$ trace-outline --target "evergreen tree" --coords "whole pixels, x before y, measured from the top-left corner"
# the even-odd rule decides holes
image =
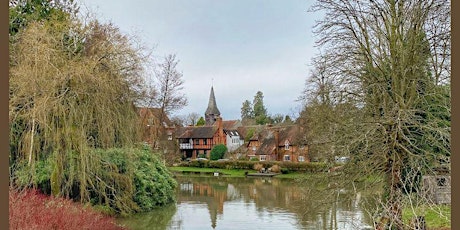
[[[196,124],[196,126],[204,126],[205,124],[205,119],[202,117],[200,117]]]
[[[253,119],[254,117],[253,112],[252,105],[249,100],[245,100],[242,105],[241,112],[241,119],[244,120],[249,119]]]
[[[263,100],[264,97],[262,92],[260,91],[258,91],[254,97],[253,102],[253,113],[256,124],[267,124],[265,123],[269,122],[269,118],[267,114],[267,111],[264,105]]]

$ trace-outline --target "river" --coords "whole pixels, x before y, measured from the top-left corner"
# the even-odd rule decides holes
[[[197,230],[206,229],[280,229],[284,230],[295,229],[335,229],[339,230],[370,229],[372,221],[368,218],[364,202],[366,196],[352,188],[342,188],[320,189],[330,186],[321,183],[299,182],[292,179],[266,178],[240,178],[201,176],[178,176],[177,180],[179,184],[177,194],[177,203],[148,213],[137,214],[128,218],[122,218],[117,221],[132,230],[143,229],[156,229],[160,230],[171,229]]]

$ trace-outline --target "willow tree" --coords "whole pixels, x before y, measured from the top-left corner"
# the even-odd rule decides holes
[[[331,99],[344,98],[353,104],[359,119],[350,119],[340,124],[347,135],[336,135],[347,146],[341,150],[354,157],[350,166],[355,166],[353,172],[360,174],[383,173],[385,179],[385,192],[381,205],[381,213],[391,227],[403,230],[402,207],[407,199],[413,206],[415,201],[409,196],[405,196],[414,185],[408,186],[414,176],[426,173],[432,168],[440,154],[450,156],[450,94],[445,89],[450,83],[450,0],[411,0],[407,1],[387,0],[366,1],[318,0],[312,10],[323,10],[325,14],[324,19],[319,21],[316,27],[316,33],[319,37],[318,44],[322,51],[319,60],[328,60],[326,78],[331,79],[338,83],[329,92],[341,92],[337,94],[325,94],[319,89],[321,104],[334,107],[343,104],[340,100],[336,100],[330,105]],[[318,86],[329,86],[327,83]],[[321,78],[315,81],[321,83]],[[428,145],[436,148],[427,148]]]
[[[16,35],[15,42],[11,45],[9,82],[10,82],[9,114],[10,120],[10,164],[12,168],[24,165],[30,173],[29,182],[33,187],[38,181],[35,169],[39,160],[47,160],[51,169],[51,189],[53,194],[59,196],[78,197],[83,201],[90,200],[90,192],[95,190],[98,184],[105,183],[96,175],[101,169],[96,158],[90,153],[92,149],[131,146],[139,139],[137,126],[138,119],[133,104],[141,94],[136,90],[142,82],[141,75],[142,57],[133,45],[129,37],[123,35],[113,25],[102,25],[94,21],[83,27],[79,21],[71,20],[69,16],[66,20],[55,21],[51,24],[39,22],[31,22]],[[17,175],[13,175],[12,181],[18,179]],[[126,189],[130,186],[128,182]]]

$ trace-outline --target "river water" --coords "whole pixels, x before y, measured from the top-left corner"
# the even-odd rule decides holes
[[[279,230],[300,229],[335,229],[339,230],[370,229],[372,221],[368,217],[364,203],[368,195],[349,188],[339,188],[323,189],[329,188],[331,184],[317,183],[306,181],[301,182],[291,179],[267,178],[238,178],[203,176],[178,176],[177,180],[179,184],[177,194],[177,203],[148,213],[138,214],[128,218],[118,219],[119,223],[131,229],[156,229],[160,230],[171,229],[188,229],[192,230],[211,229],[275,229]]]

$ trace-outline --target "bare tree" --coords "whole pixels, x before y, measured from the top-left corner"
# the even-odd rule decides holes
[[[160,123],[159,127],[156,127],[156,137],[160,137],[163,132],[164,134],[164,125],[165,117],[173,112],[182,108],[188,104],[186,96],[182,93],[183,87],[184,82],[182,73],[178,72],[177,67],[179,62],[176,58],[176,55],[170,54],[165,57],[163,62],[159,64],[155,70],[156,86],[154,91],[152,91],[153,101],[154,105],[161,109],[159,119]],[[158,148],[158,140],[153,141],[153,148]]]
[[[313,101],[319,106],[328,106],[325,111],[333,111],[345,104],[352,105],[357,113],[353,116],[349,116],[346,122],[331,122],[330,125],[339,125],[342,135],[333,135],[343,141],[335,141],[335,146],[345,146],[340,151],[352,155],[355,159],[353,164],[360,174],[372,172],[382,173],[386,176],[385,191],[381,211],[390,226],[400,229],[404,228],[402,217],[402,207],[405,199],[411,199],[403,194],[408,193],[408,184],[413,176],[430,170],[435,162],[437,155],[450,154],[450,93],[445,94],[444,86],[450,84],[450,0],[413,0],[405,1],[383,0],[370,1],[318,0],[312,10],[324,10],[326,16],[316,25],[316,32],[319,37],[318,44],[323,53],[316,60],[316,72],[312,74],[309,91],[314,93]],[[443,118],[437,111],[445,111]],[[341,114],[347,110],[339,110]]]
[[[156,104],[164,113],[169,114],[174,111],[182,108],[188,104],[186,96],[182,93],[183,87],[184,82],[182,73],[178,72],[177,67],[179,62],[176,58],[176,55],[170,54],[165,57],[163,62],[158,65],[159,68],[157,69],[156,74],[158,93],[155,102]]]
[[[199,119],[200,119],[200,115],[198,113],[192,112],[193,113],[189,113],[186,117],[186,125],[190,125],[192,126],[196,125]]]

